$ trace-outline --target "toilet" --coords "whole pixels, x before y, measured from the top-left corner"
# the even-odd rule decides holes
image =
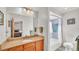
[[[63,44],[65,52],[66,51],[72,51],[73,49],[73,44],[70,42],[64,42]]]

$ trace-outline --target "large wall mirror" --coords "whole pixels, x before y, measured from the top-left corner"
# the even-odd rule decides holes
[[[7,37],[20,37],[31,36],[35,35],[34,28],[38,26],[38,11],[33,9],[32,12],[33,10],[33,14],[29,15],[28,13],[27,15],[27,10],[24,10],[26,9],[19,7],[21,8],[17,7],[8,7],[6,8],[7,10],[7,30],[8,34],[7,32]],[[12,24],[13,23],[13,26],[11,26]],[[13,22],[11,21],[13,20]],[[14,34],[13,35],[13,33],[14,33]],[[13,18],[13,19],[12,19],[12,18]]]

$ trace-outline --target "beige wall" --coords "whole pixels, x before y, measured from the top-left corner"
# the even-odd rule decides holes
[[[79,10],[75,10],[64,14],[63,17],[63,41],[66,42],[72,42],[73,43],[75,50],[76,48],[76,41],[75,40],[76,38],[79,34]],[[75,18],[75,24],[67,25],[67,19],[69,19],[70,18]]]
[[[48,8],[44,7],[46,8],[40,8],[38,19],[38,26],[43,26],[44,30],[43,34],[45,38],[44,43],[44,50],[48,50],[48,23],[49,17]]]

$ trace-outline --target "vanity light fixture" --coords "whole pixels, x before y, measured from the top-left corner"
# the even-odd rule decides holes
[[[29,15],[33,15],[33,11],[31,7],[24,7],[24,9],[25,9],[27,14]]]

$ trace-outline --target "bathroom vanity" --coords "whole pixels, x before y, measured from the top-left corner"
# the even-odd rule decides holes
[[[1,46],[1,49],[0,50],[3,51],[43,51],[44,49],[44,38],[40,36],[36,36],[36,37],[29,38],[23,39],[23,38],[15,40],[9,41],[4,42]],[[16,39],[15,37],[14,39]],[[11,38],[10,37],[10,39],[11,39]],[[13,38],[12,37],[12,39],[13,39]]]

